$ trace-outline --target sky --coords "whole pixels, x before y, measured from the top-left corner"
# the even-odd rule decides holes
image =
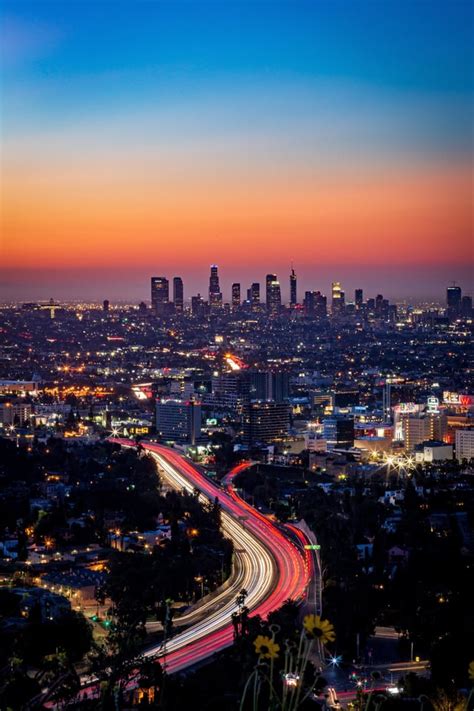
[[[67,0],[3,0],[1,11],[1,243],[0,276],[3,300],[80,299],[136,300],[149,298],[149,276],[183,276],[186,299],[198,291],[206,293],[210,263],[218,263],[226,299],[235,280],[244,288],[270,271],[281,277],[283,296],[288,297],[288,275],[292,263],[299,277],[300,299],[305,288],[328,291],[331,280],[341,280],[348,294],[357,286],[395,298],[443,298],[446,286],[456,280],[468,293],[473,284],[473,4],[468,0],[265,0],[199,2],[195,0]]]

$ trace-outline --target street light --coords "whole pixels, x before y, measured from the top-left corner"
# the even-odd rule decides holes
[[[201,597],[205,596],[204,595],[204,579],[202,575],[199,575],[194,578],[196,582],[200,583],[201,589]]]

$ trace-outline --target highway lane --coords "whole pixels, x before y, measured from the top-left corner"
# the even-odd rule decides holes
[[[304,561],[307,584],[306,595],[311,583],[314,579],[316,572],[312,552],[305,547],[311,543],[303,531],[294,524],[286,523],[288,524],[274,524],[275,528],[287,534],[290,533],[293,538],[298,542]],[[225,475],[221,482],[227,493],[247,511],[250,511],[262,521],[268,521],[269,518],[253,507],[245,500],[240,495],[235,488],[234,483],[235,478],[244,470],[254,465],[253,461],[245,461],[237,465]]]
[[[155,458],[164,478],[173,487],[191,492],[198,488],[201,501],[212,501],[217,497],[221,506],[223,531],[234,543],[242,572],[242,576],[235,585],[234,594],[223,601],[216,599],[207,602],[209,613],[205,618],[171,638],[166,644],[166,655],[163,660],[163,647],[158,645],[146,650],[147,655],[160,657],[169,673],[183,669],[201,661],[213,653],[233,643],[233,630],[230,615],[236,609],[235,596],[243,586],[248,593],[245,603],[250,610],[250,614],[265,617],[289,598],[299,600],[303,598],[309,581],[309,570],[304,556],[296,544],[266,517],[230,493],[229,486],[225,492],[198,471],[190,461],[174,450],[157,444],[142,442],[143,448]],[[132,446],[129,440],[116,439],[112,440],[124,446]]]
[[[186,460],[172,451],[164,448],[160,451],[146,448],[156,460],[165,479],[175,488],[191,492],[197,488],[202,492],[199,497],[202,502],[211,501],[218,495],[222,510],[222,524],[224,533],[234,542],[242,573],[230,596],[228,592],[223,593],[225,603],[217,609],[218,598],[207,603],[208,613],[205,618],[172,638],[167,643],[165,664],[168,671],[174,671],[188,665],[189,658],[194,664],[215,650],[231,644],[233,639],[233,630],[230,620],[230,614],[236,609],[235,596],[244,587],[248,593],[246,603],[250,609],[269,594],[275,583],[276,570],[275,563],[270,552],[260,541],[245,528],[239,518],[239,512],[229,513],[221,496],[222,492],[208,481]],[[147,650],[147,654],[153,655],[162,653],[161,645]]]
[[[159,445],[143,442],[144,449],[153,456],[169,484],[180,490],[184,489],[190,493],[199,488],[201,501],[213,501],[217,497],[222,508],[222,524],[225,533],[234,543],[240,573],[232,586],[232,596],[222,594],[222,599],[216,598],[206,603],[208,616],[168,640],[165,651],[162,644],[153,646],[146,650],[145,655],[159,659],[169,674],[191,667],[233,643],[233,632],[231,615],[236,609],[235,597],[243,587],[249,592],[246,603],[251,615],[259,615],[264,618],[288,599],[303,600],[309,583],[310,573],[306,560],[299,547],[272,522],[240,499],[230,484],[239,469],[231,472],[223,490],[200,473],[193,464],[175,450]],[[99,692],[96,677],[84,676],[81,680],[81,693],[91,699],[96,698]],[[110,442],[133,448],[136,444],[129,440],[118,438],[109,438]],[[45,706],[51,709],[55,706],[54,702],[46,701]]]
[[[221,586],[209,593],[203,598],[201,598],[183,613],[173,619],[173,625],[175,630],[180,627],[187,627],[199,621],[208,614],[210,609],[216,609],[222,605],[228,599],[235,599],[235,590],[243,588],[244,572],[242,562],[242,557],[237,551],[233,557],[231,574]],[[162,631],[163,627],[162,623],[158,621],[148,621],[146,625],[147,632]]]

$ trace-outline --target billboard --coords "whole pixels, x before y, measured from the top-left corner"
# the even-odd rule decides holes
[[[449,391],[443,391],[443,400],[444,404],[449,405],[468,408],[474,406],[474,395]]]

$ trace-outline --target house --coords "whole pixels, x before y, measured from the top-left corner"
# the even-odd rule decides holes
[[[369,543],[365,543],[356,545],[357,553],[358,560],[364,560],[371,559],[373,554],[373,544]]]
[[[401,521],[401,514],[396,514],[387,518],[382,525],[382,529],[390,533],[396,533]]]
[[[392,566],[394,564],[399,564],[407,561],[409,557],[409,551],[406,549],[399,546],[395,545],[388,550],[388,554],[389,562]]]
[[[42,579],[42,583],[50,590],[58,593],[74,600],[74,605],[83,605],[92,602],[95,598],[95,590],[105,582],[106,574],[102,572],[90,570],[86,568],[78,568],[68,571],[47,573]]]
[[[36,612],[42,622],[55,619],[71,609],[71,603],[63,596],[38,587],[17,587],[10,590],[21,599],[20,608],[20,613],[23,618],[28,618]]]
[[[398,502],[399,502],[404,500],[405,492],[402,490],[386,490],[383,496],[378,499],[379,502],[385,505],[389,505],[396,506]]]
[[[17,536],[12,536],[11,538],[0,541],[0,557],[12,560],[16,560],[18,556],[18,540]]]

